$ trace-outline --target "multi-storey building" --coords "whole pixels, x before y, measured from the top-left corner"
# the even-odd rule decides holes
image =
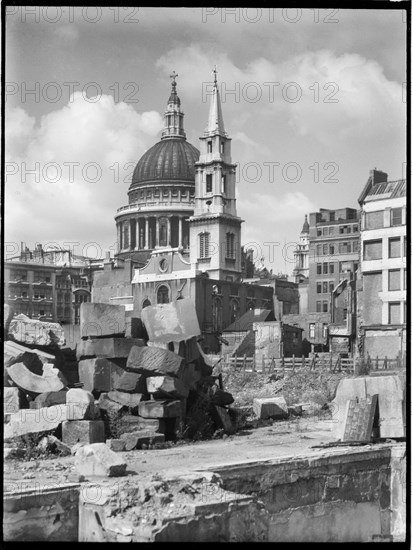
[[[25,247],[19,256],[11,258],[5,262],[4,276],[5,292],[5,302],[11,306],[14,314],[22,313],[33,319],[45,321],[56,321],[66,324],[80,324],[80,304],[91,300],[92,271],[100,266],[87,258],[73,255],[70,250],[43,250],[42,245],[38,244],[35,250],[31,251]]]
[[[361,284],[358,288],[358,307],[360,352],[375,357],[394,357],[405,352],[406,328],[406,300],[407,278],[406,260],[407,248],[406,225],[406,180],[389,181],[386,173],[373,170],[358,200],[362,209],[361,220],[361,248],[362,252],[361,267]]]
[[[330,313],[331,305],[331,294],[333,290],[344,278],[348,278],[348,273],[355,273],[359,266],[359,239],[360,235],[359,218],[359,211],[352,208],[343,208],[334,210],[322,209],[318,212],[311,213],[309,217],[309,275],[308,298],[308,312]]]

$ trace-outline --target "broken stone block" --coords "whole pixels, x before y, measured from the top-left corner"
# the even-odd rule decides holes
[[[103,358],[93,358],[79,361],[78,370],[79,368],[79,379],[86,391],[107,392],[113,389],[118,381],[125,372],[124,368],[114,361]]]
[[[212,405],[211,410],[212,416],[217,426],[224,429],[225,433],[229,434],[233,434],[235,430],[228,412],[228,410],[223,407],[216,405]]]
[[[147,388],[147,392],[152,394],[156,397],[168,396],[178,398],[187,397],[189,393],[189,389],[180,379],[169,376],[157,376],[155,377],[148,377],[146,380]]]
[[[54,436],[52,435],[46,435],[38,442],[37,448],[45,453],[54,453],[58,454],[62,456],[69,456],[71,453],[71,448],[67,445]]]
[[[150,340],[161,342],[179,342],[183,340],[187,340],[201,333],[197,317],[195,305],[194,301],[190,298],[185,298],[170,303],[151,306],[144,308],[141,313],[143,322],[146,328]]]
[[[107,395],[109,399],[117,403],[122,405],[123,407],[131,409],[132,412],[137,412],[139,404],[143,397],[143,394],[135,393],[128,393],[115,390],[114,391],[110,391]]]
[[[291,405],[293,406],[288,406],[288,411],[290,415],[298,417],[303,415],[303,410],[302,405]]]
[[[140,393],[138,394],[146,393],[146,377],[140,373],[134,372],[124,372],[120,378],[119,378],[114,386],[114,389],[120,392],[133,393]]]
[[[20,409],[20,392],[19,388],[15,387],[5,387],[3,395],[4,395],[4,414],[9,414],[17,413]]]
[[[62,390],[55,392],[48,392],[37,395],[33,402],[30,403],[30,408],[39,408],[48,407],[53,405],[57,405],[66,403],[67,390]]]
[[[170,401],[164,400],[157,400],[155,401],[143,401],[139,403],[139,415],[145,418],[169,418],[181,416],[181,402],[177,400]]]
[[[146,329],[141,319],[136,317],[128,317],[126,312],[126,337],[141,339],[145,341],[149,339]]]
[[[125,451],[125,441],[121,439],[107,439],[106,442],[107,447],[114,452],[121,452]]]
[[[119,457],[116,453],[109,449],[105,443],[93,443],[95,444],[86,445],[80,448],[75,455],[74,463],[76,468],[79,473],[87,477],[90,476],[96,476],[115,477],[125,475],[127,466],[126,462]]]
[[[4,344],[4,366],[7,367],[16,362],[23,362],[30,370],[36,374],[41,374],[42,370],[42,363],[56,363],[56,358],[55,354],[47,353],[44,351],[37,348],[33,349],[8,339]],[[34,361],[33,367],[31,366]],[[36,357],[29,357],[34,356]]]
[[[145,430],[147,431],[164,433],[164,425],[165,419],[153,418],[144,418],[140,416],[126,414],[121,417],[121,423],[124,427],[123,431],[126,432],[137,430]]]
[[[253,401],[253,410],[255,415],[260,419],[266,419],[270,418],[277,419],[284,419],[288,417],[288,408],[285,399],[281,396],[273,398],[255,398]]]
[[[23,344],[29,344],[41,346],[45,346],[56,345],[60,347],[64,346],[65,342],[65,337],[64,332],[60,324],[58,323],[45,322],[31,319],[24,314],[20,314],[13,318],[10,323],[8,333],[11,339]]]
[[[119,437],[125,442],[125,450],[128,451],[135,449],[141,449],[143,445],[147,446],[151,444],[164,442],[165,438],[164,434],[156,433],[149,431],[142,431],[124,433]]]
[[[66,397],[67,410],[67,420],[92,420],[96,419],[100,416],[98,409],[95,405],[94,397],[92,393],[80,388],[73,388],[68,390]]]
[[[31,433],[36,433],[44,431],[51,431],[55,429],[67,419],[67,411],[65,403],[64,405],[56,405],[39,409],[22,409],[17,413],[11,415],[9,423],[4,428],[4,438],[6,439]]]
[[[38,394],[45,393],[52,391],[57,392],[64,388],[64,384],[60,378],[59,378],[57,369],[52,369],[55,371],[53,374],[49,371],[47,376],[41,376],[34,374],[22,363],[16,363],[7,368],[7,372],[12,381],[19,387],[29,392]]]
[[[127,369],[134,372],[143,373],[147,376],[162,375],[169,375],[179,377],[183,376],[186,366],[184,359],[180,356],[168,350],[151,347],[138,347],[134,346],[130,351],[127,362]]]
[[[100,411],[104,411],[110,415],[118,415],[125,407],[121,404],[112,400],[108,397],[108,393],[102,393],[99,398],[98,404]],[[130,394],[125,394],[128,395]]]
[[[125,308],[122,306],[102,303],[88,302],[83,302],[80,307],[80,333],[82,338],[93,337],[104,337],[120,335],[125,335],[126,321]]]
[[[89,339],[78,342],[76,349],[76,356],[78,360],[97,357],[103,357],[107,359],[127,359],[128,356],[132,347],[135,346],[141,347],[146,345],[144,340],[137,338],[89,338]]]
[[[226,392],[217,388],[214,393],[212,397],[212,403],[219,406],[227,406],[233,403],[234,399],[232,395],[228,392]]]
[[[78,421],[65,421],[62,425],[62,438],[63,442],[71,447],[77,443],[88,444],[105,442],[105,437],[104,422],[100,420],[80,420]]]

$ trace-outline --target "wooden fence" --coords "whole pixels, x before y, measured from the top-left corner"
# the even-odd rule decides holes
[[[296,369],[307,368],[311,370],[324,369],[333,372],[362,372],[396,370],[403,370],[406,366],[406,356],[404,355],[402,359],[399,356],[395,359],[381,358],[377,357],[373,359],[369,356],[366,358],[344,358],[340,356],[334,358],[331,354],[328,356],[316,357],[314,356],[310,358],[300,357],[267,358],[263,355],[259,361],[255,356],[251,357],[244,356],[222,357],[221,364],[221,368],[233,368],[249,372],[256,372],[267,373],[281,371],[295,371]]]

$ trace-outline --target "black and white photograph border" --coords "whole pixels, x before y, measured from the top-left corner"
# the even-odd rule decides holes
[[[410,546],[410,295],[410,86],[411,2],[371,1],[352,3],[297,3],[206,6],[62,5],[7,2],[2,3],[2,247],[4,322],[3,449],[4,453],[3,542],[160,542],[395,543]]]

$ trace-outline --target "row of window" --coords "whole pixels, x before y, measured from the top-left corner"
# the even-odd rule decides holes
[[[383,279],[381,270],[376,272],[366,273],[364,275],[364,289],[368,295],[377,293],[383,291]],[[394,269],[392,270],[388,270],[387,287],[388,288],[384,290],[393,291],[398,291],[402,290],[402,285],[401,287],[402,279],[402,269]],[[403,269],[403,290],[407,289],[407,270]]]
[[[319,282],[319,280],[316,284],[316,290],[317,294],[322,294],[331,293],[333,290],[335,286],[335,282],[333,281],[325,281]]]
[[[309,326],[309,338],[311,339],[315,339],[316,331],[316,323],[310,323]],[[327,323],[323,323],[322,326],[322,337],[327,339],[328,327]]]
[[[333,226],[328,226],[320,228],[317,228],[317,236],[328,236],[338,234],[344,234],[357,233],[359,229],[358,224],[347,224],[349,225]]]
[[[381,211],[369,212],[365,212],[364,218],[365,230],[379,229],[385,227],[385,223],[384,216],[385,210],[379,210]],[[390,226],[398,226],[402,225],[402,206],[397,208],[392,208],[390,212]]]
[[[359,244],[357,240],[351,242],[345,242],[329,244],[328,243],[324,244],[320,244],[316,245],[316,256],[339,254],[343,254],[354,253],[358,252],[359,248]]]
[[[323,312],[327,313],[329,309],[329,301],[316,301],[316,312]]]
[[[135,202],[139,200],[143,201],[146,200],[152,199],[152,197],[157,198],[161,196],[165,198],[174,197],[178,197],[180,192],[180,197],[188,197],[186,196],[194,197],[194,190],[180,189],[163,189],[161,193],[160,189],[155,188],[154,190],[145,190],[135,191],[129,194],[130,202]]]
[[[213,147],[212,139],[207,142],[207,151],[208,153],[212,153]],[[225,145],[224,142],[221,141],[220,144],[220,153],[223,154],[224,154]]]
[[[318,263],[316,267],[316,271],[317,275],[326,274],[335,274],[335,263],[329,263],[325,262],[323,263]],[[341,273],[348,272],[346,271],[355,272],[358,268],[358,262],[336,262],[336,267],[339,271],[337,272]]]
[[[210,233],[204,232],[199,234],[199,259],[205,259],[210,257],[211,251]],[[230,232],[226,233],[226,259],[235,259],[236,256],[235,251],[235,234]]]
[[[382,239],[375,239],[377,240],[364,241],[363,254],[363,258],[365,261],[370,260],[383,259],[383,243]],[[400,258],[402,253],[401,246],[401,238],[399,237],[388,238],[388,246],[387,250],[388,254],[388,258]],[[406,237],[404,239],[403,256],[406,257],[406,250],[407,242]]]
[[[205,189],[208,194],[213,192],[213,174],[206,174],[206,185]],[[226,192],[226,175],[222,175],[221,178],[221,193],[225,194]]]

